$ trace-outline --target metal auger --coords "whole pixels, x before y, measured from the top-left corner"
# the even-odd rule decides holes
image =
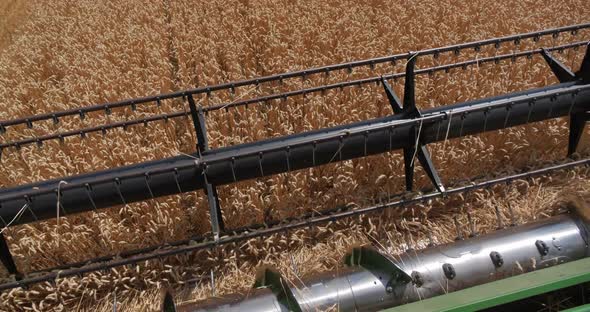
[[[590,256],[589,238],[590,230],[590,218],[575,210],[570,213],[556,216],[532,223],[495,231],[491,233],[417,251],[410,251],[394,257],[371,246],[353,247],[344,258],[345,268],[312,276],[294,284],[286,280],[275,270],[264,268],[259,270],[253,290],[245,297],[237,295],[210,299],[203,302],[184,304],[175,307],[171,295],[167,294],[162,311],[195,312],[217,311],[266,312],[299,311],[374,311],[422,300],[517,275],[581,259]]]

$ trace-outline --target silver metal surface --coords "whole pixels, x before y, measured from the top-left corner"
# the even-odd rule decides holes
[[[417,272],[421,277],[423,284],[419,287],[414,283],[399,285],[394,289],[395,296],[401,301],[397,304],[402,304],[489,282],[511,276],[551,266],[585,257],[588,248],[580,233],[580,229],[572,217],[568,215],[562,215],[529,224],[500,230],[487,235],[430,248],[421,251],[406,253],[397,258],[397,263],[406,273],[411,274]],[[448,279],[443,272],[444,263],[452,264],[456,275],[453,279]],[[495,266],[490,256],[491,252],[496,252],[502,257],[503,263],[499,268]],[[548,254],[543,256],[536,246],[538,240],[543,241],[548,248]]]
[[[278,301],[278,297],[268,288],[261,288],[254,290],[245,297],[241,296],[229,296],[221,298],[210,299],[197,305],[194,304],[182,305],[177,308],[177,312],[205,312],[209,311],[230,312],[254,311],[261,312],[286,312],[290,310]]]
[[[305,287],[291,288],[300,306],[302,311],[363,311],[379,305],[386,297],[386,282],[385,275],[380,276],[361,267],[350,267],[336,272],[332,272],[316,276],[312,279],[307,281]]]
[[[573,215],[561,215],[530,224],[500,230],[489,234],[434,247],[419,251],[412,251],[390,258],[400,269],[413,278],[411,282],[396,282],[390,285],[392,268],[380,268],[387,262],[381,262],[377,265],[372,265],[365,260],[365,267],[353,266],[303,279],[303,285],[290,286],[290,290],[302,311],[374,311],[423,299],[535,270],[583,258],[589,254],[589,248],[583,236],[582,228],[584,224]],[[182,308],[178,311],[260,311],[277,312],[288,311],[288,307],[277,298],[286,299],[279,293],[273,293],[268,289],[258,289],[242,300],[228,302],[228,299],[216,299],[206,305],[193,305]],[[447,275],[442,267],[447,266]],[[449,267],[453,273],[449,275]]]

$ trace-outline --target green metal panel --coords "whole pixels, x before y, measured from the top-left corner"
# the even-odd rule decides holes
[[[561,311],[564,312],[586,312],[590,311],[590,304],[587,304],[573,308]]]
[[[583,259],[536,271],[492,282],[420,301],[384,310],[385,312],[447,311],[475,311],[511,302],[590,281],[590,258]],[[572,310],[577,312],[586,310]]]

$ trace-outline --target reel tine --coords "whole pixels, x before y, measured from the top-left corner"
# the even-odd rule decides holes
[[[495,212],[497,220],[497,230],[505,228],[504,227],[503,222],[499,206],[497,205],[495,205]]]
[[[127,203],[123,196],[120,188],[121,182],[120,177],[119,179],[118,177],[114,179],[116,189],[121,200],[124,205],[127,205]]]
[[[427,230],[426,233],[427,233],[427,237],[429,241],[428,247],[432,247],[436,246],[436,245],[433,238],[432,233],[432,232]]]
[[[149,181],[151,178],[150,173],[148,172],[146,172],[144,176],[145,182],[149,192],[151,199],[154,199],[155,197],[150,186]]]
[[[404,240],[406,244],[406,252],[410,252],[414,251],[414,249],[411,243],[411,239],[410,239],[408,231],[407,230],[404,234]]]
[[[532,112],[533,112],[536,101],[535,99],[531,99],[533,100],[529,100],[528,105],[528,113],[527,117],[526,124],[530,123],[530,119]]]
[[[474,219],[473,221],[472,215],[469,210],[468,212],[467,210],[467,216],[470,228],[470,233],[469,237],[475,237],[479,235],[479,234],[476,229],[476,225]]]
[[[233,181],[235,182],[237,181],[235,171],[235,157],[232,157],[230,163],[230,165],[232,173]]]
[[[291,150],[290,146],[286,146],[286,154],[287,172],[290,173],[291,171],[290,160]],[[235,181],[235,176],[234,179]]]
[[[364,140],[364,144],[363,149],[364,147],[364,155],[366,158],[367,154],[367,145],[368,141],[369,131],[365,131],[364,135],[363,136]],[[342,150],[340,150],[340,157],[342,160]]]
[[[316,166],[316,153],[317,141],[314,141],[312,144],[312,162],[313,166]]]
[[[26,203],[26,208],[30,213],[35,220],[36,221],[38,221],[39,220],[36,215],[31,208],[33,203],[32,204],[32,199],[27,195],[24,196]]]
[[[0,221],[3,223],[3,227],[8,227],[8,224],[5,220],[5,219],[0,216]],[[2,205],[0,205],[0,209],[2,209]]]
[[[261,176],[262,177],[266,176],[264,174],[262,162],[263,160],[263,154],[264,153],[260,152],[258,154],[258,160]]]
[[[457,235],[455,239],[457,241],[462,240],[464,239],[463,234],[461,230],[460,224],[456,215],[453,218],[454,223]]]
[[[179,180],[179,172],[178,168],[175,168],[173,169],[175,182],[178,189],[180,193],[183,193],[183,191],[180,185]]]
[[[93,192],[91,185],[89,183],[85,183],[85,185],[86,193],[93,207],[94,211],[98,210],[97,209],[95,202],[94,202],[92,194]]]
[[[210,272],[211,287],[212,293],[212,297],[215,297],[216,295],[216,289],[215,280],[214,271],[212,268]]]
[[[510,222],[511,220],[510,226],[513,227],[517,225],[518,225],[518,223],[515,216],[513,208],[510,202],[507,203],[507,204],[509,212],[510,218]]]
[[[489,113],[491,110],[488,106],[483,112],[484,116],[484,120],[483,133],[485,133],[487,129],[487,125],[489,114]]]

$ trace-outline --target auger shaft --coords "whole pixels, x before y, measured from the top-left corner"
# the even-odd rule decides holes
[[[417,251],[411,250],[396,257],[388,255],[368,247],[354,248],[345,258],[346,268],[310,277],[301,281],[287,281],[274,271],[265,270],[257,277],[256,288],[246,298],[235,296],[212,299],[203,303],[180,305],[176,310],[185,312],[226,311],[258,311],[262,312],[295,311],[374,311],[408,303],[531,271],[590,256],[588,224],[574,214],[557,216],[533,223],[501,230],[489,234]],[[170,300],[164,308],[171,312]]]
[[[209,183],[219,185],[351,159],[414,146],[417,138],[423,144],[445,140],[445,129],[449,129],[448,138],[454,138],[585,112],[590,110],[590,86],[575,81],[511,94],[424,110],[420,118],[409,118],[404,114],[375,119],[257,142],[206,151],[191,157],[180,156],[81,175],[36,183],[0,190],[0,217],[7,223],[24,207],[24,212],[13,224],[21,224],[54,217],[59,192],[60,204],[65,214],[77,213],[107,207],[204,188],[204,174]]]

